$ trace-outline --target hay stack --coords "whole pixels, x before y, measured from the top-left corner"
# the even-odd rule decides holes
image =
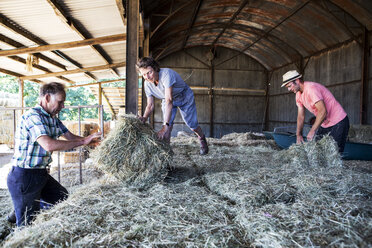
[[[97,168],[110,175],[111,175],[129,185],[140,188],[149,186],[153,183],[164,179],[167,173],[172,157],[172,152],[169,145],[157,140],[155,132],[147,125],[141,123],[135,116],[128,115],[122,117],[100,146],[95,149],[92,154],[93,159]]]
[[[295,144],[290,147],[286,150],[277,153],[275,157],[277,162],[284,163],[291,163],[298,166],[306,166],[315,167],[319,166],[324,167],[328,167],[341,166],[342,162],[341,157],[339,153],[337,144],[331,136],[326,136],[321,139],[322,140],[316,141],[315,140],[301,144]]]
[[[350,125],[350,127],[348,135],[348,140],[352,142],[365,143],[372,143],[372,125]]]

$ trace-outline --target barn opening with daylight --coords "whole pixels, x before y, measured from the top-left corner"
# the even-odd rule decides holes
[[[372,247],[372,76],[372,1],[350,0],[61,0],[1,0],[0,6],[0,244],[4,247],[361,247]],[[54,151],[48,173],[70,192],[66,199],[36,213],[32,223],[21,228],[8,221],[14,207],[7,180],[8,173],[18,166],[12,158],[18,148],[17,127],[25,114],[39,102],[39,87],[52,82],[62,83],[66,91],[65,107],[57,116],[71,133],[84,137],[102,132],[99,144]],[[135,65],[142,57],[152,57],[162,69],[153,75],[165,75],[164,68],[174,70],[192,91],[195,103],[191,99],[182,101],[196,107],[197,122],[204,135],[190,129],[191,117],[182,116],[176,87],[161,89],[156,82]],[[316,93],[300,99],[305,89],[302,80],[309,86],[311,81],[317,83],[334,97],[345,112],[340,111],[329,98],[319,98],[309,105]],[[341,121],[332,122],[336,115],[350,122],[343,150],[333,132],[320,138],[318,130],[333,130]],[[179,108],[173,122],[167,114],[168,92],[173,96],[171,104]],[[161,100],[148,93],[151,83],[164,94]],[[170,133],[170,143],[158,137],[163,130]]]

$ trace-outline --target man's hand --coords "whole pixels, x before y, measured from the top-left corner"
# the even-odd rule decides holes
[[[315,131],[311,130],[310,130],[307,136],[307,140],[309,141],[313,140],[313,139],[315,135]]]
[[[167,125],[163,125],[161,130],[157,132],[158,139],[162,140],[166,140],[169,139],[170,135],[169,128]]]
[[[146,123],[147,119],[148,118],[138,115],[137,114],[137,118],[144,124]]]
[[[296,143],[298,144],[300,144],[304,143],[304,140],[302,135],[297,135],[296,138],[297,136]]]
[[[102,134],[102,132],[97,132],[95,133],[94,133],[88,136],[83,139],[84,143],[84,145],[94,144],[95,145],[99,142]]]

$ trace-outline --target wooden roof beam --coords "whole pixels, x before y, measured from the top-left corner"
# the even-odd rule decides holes
[[[7,18],[1,14],[0,15],[0,25],[1,25],[10,30],[34,42],[39,45],[47,45],[47,43],[38,37],[37,37],[31,33],[17,25],[12,21]],[[72,64],[73,65],[79,68],[82,68],[82,65],[77,62],[65,54],[59,51],[56,50],[51,52]],[[96,79],[93,75],[89,73],[85,73],[88,77],[93,79],[96,80]]]
[[[89,46],[95,44],[100,44],[119,41],[122,41],[126,39],[126,35],[124,34],[117,34],[115,35],[107,36],[96,38],[87,39],[85,40],[68,42],[55,44],[43,45],[36,47],[30,47],[14,49],[0,51],[0,56],[6,56],[22,54],[41,52],[56,50],[63,49],[74,48],[84,46]]]
[[[1,34],[0,35],[0,42],[2,42],[8,45],[12,46],[16,48],[22,48],[26,47],[22,44],[8,37]],[[38,53],[34,53],[33,55],[51,64],[64,70],[66,70],[66,67],[62,64],[42,54]]]
[[[16,72],[11,71],[6,69],[0,68],[0,72],[5,74],[19,78],[23,76],[25,76]],[[33,81],[40,84],[43,84],[43,82],[39,80],[35,80],[37,79],[33,80],[29,80],[29,81]]]
[[[84,73],[88,72],[101,70],[120,67],[125,67],[126,65],[125,61],[120,63],[116,63],[108,65],[96,66],[84,68],[81,68],[72,70],[57,72],[36,75],[24,76],[21,77],[22,80],[27,80],[39,78],[55,77],[58,76],[71,74]]]
[[[26,65],[26,60],[24,58],[17,56],[8,56],[8,58],[18,62]],[[42,66],[38,65],[33,65],[33,67],[34,67],[45,72],[49,73],[53,72],[48,69]],[[58,78],[69,83],[73,84],[77,83],[69,79],[62,76],[58,76],[57,78]]]
[[[123,81],[127,80],[124,78],[120,78],[122,79],[117,79],[104,81],[94,82],[84,84],[76,85],[77,84],[69,86],[66,88],[80,87],[89,86],[99,84],[113,83],[114,82]]]
[[[61,20],[67,26],[76,33],[83,39],[85,40],[92,37],[90,36],[86,30],[82,30],[84,29],[83,27],[79,28],[79,27],[75,22],[73,18],[68,16],[60,5],[54,0],[47,0],[47,1],[51,6],[54,10],[56,14]],[[103,49],[99,47],[94,45],[90,45],[90,46],[97,54],[100,57],[108,64],[112,63],[112,60],[108,55]],[[119,74],[113,69],[111,69],[114,74],[119,77]]]

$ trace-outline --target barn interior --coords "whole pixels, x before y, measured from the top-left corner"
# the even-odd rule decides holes
[[[35,246],[44,247],[279,247],[367,247],[372,245],[372,166],[371,161],[343,160],[328,146],[311,144],[301,150],[281,150],[274,140],[266,139],[262,132],[296,125],[297,111],[294,94],[281,86],[283,74],[290,70],[297,70],[305,80],[321,83],[328,88],[344,108],[352,125],[359,130],[372,124],[372,79],[371,75],[372,1],[350,0],[145,0],[1,0],[0,5],[0,72],[15,77],[19,85],[19,94],[11,110],[20,112],[24,107],[24,81],[40,84],[51,82],[62,82],[67,88],[88,87],[96,97],[98,105],[119,124],[123,114],[143,114],[146,103],[142,77],[136,72],[135,64],[139,57],[152,56],[162,66],[177,71],[194,92],[199,122],[210,145],[210,153],[203,157],[198,154],[198,142],[178,112],[172,133],[173,162],[169,165],[172,169],[151,187],[138,189],[134,187],[113,179],[95,167],[96,162],[86,161],[82,169],[63,170],[62,182],[68,186],[71,196],[68,200],[41,214],[30,227],[19,230],[6,222],[6,216],[13,206],[6,190],[2,191],[1,230],[3,247]],[[163,118],[160,100],[156,100],[154,110],[148,125],[155,130],[161,129]],[[364,143],[371,143],[372,128],[361,135]],[[99,115],[97,124],[102,131],[104,127],[103,115]],[[123,82],[123,86],[106,86],[114,82]],[[313,115],[306,112],[306,124]],[[314,154],[310,145],[322,151]],[[108,153],[96,156],[112,156]],[[84,178],[82,186],[81,172]]]

